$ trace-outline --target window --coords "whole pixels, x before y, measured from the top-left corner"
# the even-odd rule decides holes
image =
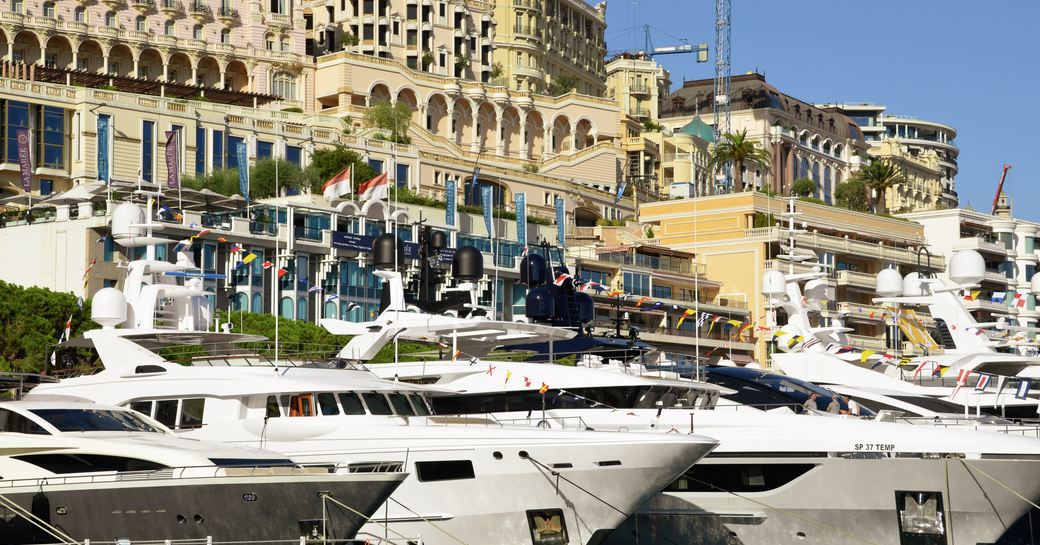
[[[16,13],[24,13],[23,0],[12,0],[12,11]]]
[[[416,462],[415,466],[417,478],[421,482],[431,482],[451,480],[471,479],[475,477],[473,466],[471,460],[448,460],[441,461]]]
[[[42,427],[30,419],[18,413],[5,409],[0,409],[0,432],[6,432],[27,434],[50,435]]]
[[[181,401],[179,428],[184,429],[198,428],[202,426],[205,402],[205,398],[192,398],[190,399],[185,399]]]
[[[62,432],[111,431],[119,431],[157,433],[162,433],[161,430],[148,423],[130,411],[102,409],[35,409],[30,411]]]
[[[271,395],[267,397],[266,403],[265,414],[265,418],[270,418],[281,417],[281,411],[276,396]]]
[[[286,145],[286,160],[294,164],[299,167],[302,167],[302,148],[298,146],[292,146]]]
[[[259,139],[256,143],[256,158],[258,159],[271,158],[273,155],[273,143],[269,142],[259,141]]]
[[[415,416],[415,413],[406,396],[400,393],[392,393],[388,395],[396,413],[401,416]]]
[[[284,52],[288,52],[291,50],[289,38],[283,38],[281,42],[281,51]]]
[[[173,21],[166,21],[164,25],[164,35],[170,36],[174,35],[175,31],[175,26]]]
[[[288,74],[282,73],[277,73],[272,80],[271,89],[272,94],[287,100],[295,100],[296,92],[296,82],[295,78]]]
[[[4,135],[6,140],[5,153],[6,151],[6,162],[17,163],[18,158],[16,137],[18,128],[28,129],[30,125],[29,103],[14,101],[7,101],[5,111],[6,130]]]
[[[105,22],[106,26],[111,27],[116,27],[116,14],[112,11],[108,11],[105,16]]]
[[[270,51],[274,51],[274,40],[273,35],[269,34],[265,36],[265,48]]]
[[[216,169],[220,169],[224,168],[224,132],[220,130],[212,130],[212,168]]]
[[[170,428],[176,428],[177,410],[178,400],[162,400],[155,403],[155,413],[153,418],[164,425]]]
[[[339,399],[345,415],[365,415],[366,413],[361,400],[356,393],[339,393]]]
[[[317,396],[318,408],[321,415],[326,416],[334,416],[340,414],[338,404],[337,406],[335,395],[332,393],[319,393]]]
[[[227,137],[227,145],[225,161],[225,165],[227,169],[239,168],[240,166],[238,162],[238,145],[245,142],[242,137],[237,137],[229,135]]]
[[[126,457],[92,454],[55,454],[38,454],[18,456],[14,458],[34,465],[56,474],[104,472],[153,471],[166,468],[166,466],[151,461]]]
[[[539,510],[531,510],[526,512],[529,524],[533,545],[562,545],[569,542],[567,535],[566,525],[562,509],[541,509]]]
[[[43,4],[43,17],[54,18],[55,16],[55,7],[53,2],[48,1]]]
[[[206,129],[199,126],[196,130],[196,160],[195,171],[198,176],[206,173]]]
[[[307,417],[315,415],[313,394],[298,394],[290,397],[289,404],[289,417]]]
[[[193,28],[193,32],[192,34],[194,39],[199,40],[203,40],[204,38],[203,28],[202,25],[195,25]]]
[[[39,183],[39,191],[42,196],[47,196],[53,194],[53,180],[45,179],[41,179]]]
[[[221,31],[221,43],[230,43],[230,39],[231,35],[230,30],[226,29],[225,29]]]
[[[411,402],[414,411],[416,415],[421,416],[426,416],[430,414],[429,410],[424,400],[421,395],[409,395],[408,398]]]
[[[653,297],[666,298],[672,298],[672,286],[666,286],[654,285],[652,291]]]
[[[67,132],[65,118],[66,113],[64,109],[51,106],[43,106],[41,115],[42,119],[42,134],[40,138],[40,155],[43,159],[42,164],[45,168],[61,169],[65,168],[65,141]]]
[[[143,120],[142,124],[141,149],[141,176],[145,181],[152,182],[154,177],[155,125],[153,121]]]
[[[146,32],[146,20],[144,16],[138,16],[135,20],[135,27],[136,31],[141,32]]]
[[[629,272],[623,272],[623,282],[624,290],[635,295],[646,296],[650,296],[650,276],[646,274],[642,274]]]
[[[392,415],[393,412],[385,397],[379,393],[364,393],[362,395],[370,413],[374,415]]]
[[[82,23],[86,23],[86,11],[84,7],[76,7],[74,13],[74,18],[75,22]]]

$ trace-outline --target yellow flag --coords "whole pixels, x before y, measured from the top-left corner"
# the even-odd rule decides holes
[[[869,357],[876,353],[876,351],[872,350],[864,350],[861,354],[861,363],[865,363]]]
[[[253,253],[249,253],[249,254],[245,256],[242,260],[243,265],[244,264],[248,264],[250,263],[258,257],[257,254]]]

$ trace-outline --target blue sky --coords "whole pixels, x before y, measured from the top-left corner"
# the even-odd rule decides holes
[[[945,123],[956,128],[960,170],[955,182],[962,206],[988,212],[1004,162],[1013,165],[1004,187],[1013,199],[1015,216],[1040,222],[1040,187],[1036,183],[1040,170],[1039,138],[1040,122],[1040,80],[1036,55],[1040,48],[1040,3],[1032,0],[875,0],[866,3],[843,0],[732,0],[732,74],[758,71],[783,92],[809,102],[870,102],[887,105],[889,113],[912,116]],[[675,89],[686,79],[714,77],[714,1],[708,0],[614,0],[608,2],[607,49],[614,50],[642,47],[643,31],[625,32],[634,25],[651,24],[654,43],[658,46],[674,42],[668,35],[687,38],[691,43],[709,43],[709,64],[696,64],[694,55],[672,55],[656,57],[670,71]]]

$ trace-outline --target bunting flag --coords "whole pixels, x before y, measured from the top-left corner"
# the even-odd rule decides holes
[[[950,396],[951,399],[955,398],[957,394],[960,390],[967,382],[968,378],[970,374],[970,370],[966,369],[960,369],[958,373],[956,385],[953,391]]]
[[[258,258],[257,254],[251,252],[245,256],[242,260],[243,265],[247,265],[253,261]]]
[[[512,373],[511,371],[507,370],[505,379],[505,383],[508,384],[509,380],[511,379]]]
[[[265,270],[270,269],[273,265],[274,264],[270,261],[266,260],[262,263],[262,268]]]
[[[676,329],[679,329],[687,316],[695,315],[695,311],[692,309],[686,309],[683,313],[679,318],[676,325]]]
[[[59,341],[60,342],[66,342],[71,339],[71,335],[72,323],[73,316],[71,313],[64,326],[63,334]]]
[[[1013,297],[1013,306],[1020,308],[1024,308],[1026,306],[1027,298],[1027,294],[1019,292],[1016,292]]]
[[[525,387],[530,387],[531,385],[531,381],[529,377],[525,376],[523,378]]]
[[[222,236],[218,236],[217,241],[218,239],[218,242],[224,243],[228,242],[226,238]]]
[[[702,328],[709,317],[709,314],[702,312],[697,318],[696,325],[697,329]],[[661,302],[656,303],[660,304]]]
[[[990,299],[991,302],[1004,303],[1006,296],[1006,291],[1002,291],[1000,292],[993,292]]]
[[[554,280],[554,284],[558,286],[562,286],[566,281],[567,279],[572,278],[572,275],[564,273],[557,276]]]
[[[610,297],[618,297],[622,298],[624,297],[620,297],[625,293],[621,290],[615,289],[613,289],[608,292],[607,296]]]
[[[643,296],[645,297],[640,297],[640,299],[636,302],[635,307],[638,308],[642,306],[642,304],[650,300],[652,298],[648,297]]]
[[[493,376],[494,371],[497,367],[489,363],[488,366],[488,370],[487,368],[486,374],[490,376]]]
[[[870,356],[875,355],[876,351],[867,349],[869,350],[865,350],[861,353],[860,358],[861,363],[865,363]]]
[[[106,234],[101,237],[95,240],[95,243],[102,243],[108,240],[108,234]]]
[[[277,275],[280,279],[281,278],[287,274],[289,272],[284,268],[279,268],[277,271]]]
[[[1019,380],[1015,395],[1015,399],[1024,400],[1028,399],[1028,395],[1031,387],[1031,380],[1027,378],[1023,378]]]
[[[539,389],[539,393],[543,395],[546,394],[549,389],[549,387],[544,381]]]
[[[315,285],[317,286],[315,286],[310,287],[307,291],[307,293],[310,294],[318,292],[323,291],[323,287]]]
[[[451,359],[452,362],[455,362],[462,353],[462,351],[460,350],[454,353]]]
[[[987,374],[980,374],[977,382],[975,386],[975,390],[981,392],[986,390],[988,386],[991,379],[991,375]]]
[[[340,298],[339,297],[336,293],[331,293],[333,294],[329,294],[325,299],[325,302],[328,303],[332,302]],[[348,313],[350,309],[348,307]]]
[[[922,361],[917,367],[914,372],[912,379],[912,380],[916,380],[923,369],[928,363],[933,363],[934,365],[934,362],[926,361]]]
[[[242,245],[238,243],[234,243],[230,249],[230,253],[233,254],[241,252],[244,250]],[[197,235],[192,237],[192,239],[196,238]]]

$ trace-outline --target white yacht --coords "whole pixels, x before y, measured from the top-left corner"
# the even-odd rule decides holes
[[[0,543],[11,544],[130,540],[203,540],[257,542],[272,540],[299,541],[302,536],[350,540],[403,479],[405,473],[388,471],[336,474],[326,466],[302,467],[274,452],[180,438],[155,421],[124,408],[69,401],[0,401]],[[339,504],[350,505],[356,513],[334,507]]]
[[[180,251],[176,265],[147,259],[130,262],[123,292],[111,288],[98,291],[92,302],[92,318],[105,328],[84,335],[99,354],[103,372],[37,386],[27,399],[60,395],[131,407],[172,427],[182,436],[267,448],[301,461],[334,462],[356,472],[397,467],[410,474],[362,532],[363,536],[382,539],[420,541],[427,544],[597,544],[645,500],[657,493],[718,444],[706,437],[538,429],[527,427],[506,428],[487,418],[442,418],[431,415],[424,397],[430,388],[381,380],[361,369],[328,369],[293,366],[292,361],[241,355],[205,358],[188,367],[169,362],[143,347],[168,343],[226,343],[242,337],[206,332],[208,310],[204,294],[193,277],[180,284],[167,272],[190,273],[194,268],[190,254]],[[510,330],[497,329],[490,321],[478,337],[517,342],[538,338],[563,338],[574,333],[537,325],[509,324]],[[113,234],[116,241],[140,236],[141,212],[135,205],[122,204],[114,213]],[[400,289],[400,275],[380,270],[380,275],[396,277]]]

